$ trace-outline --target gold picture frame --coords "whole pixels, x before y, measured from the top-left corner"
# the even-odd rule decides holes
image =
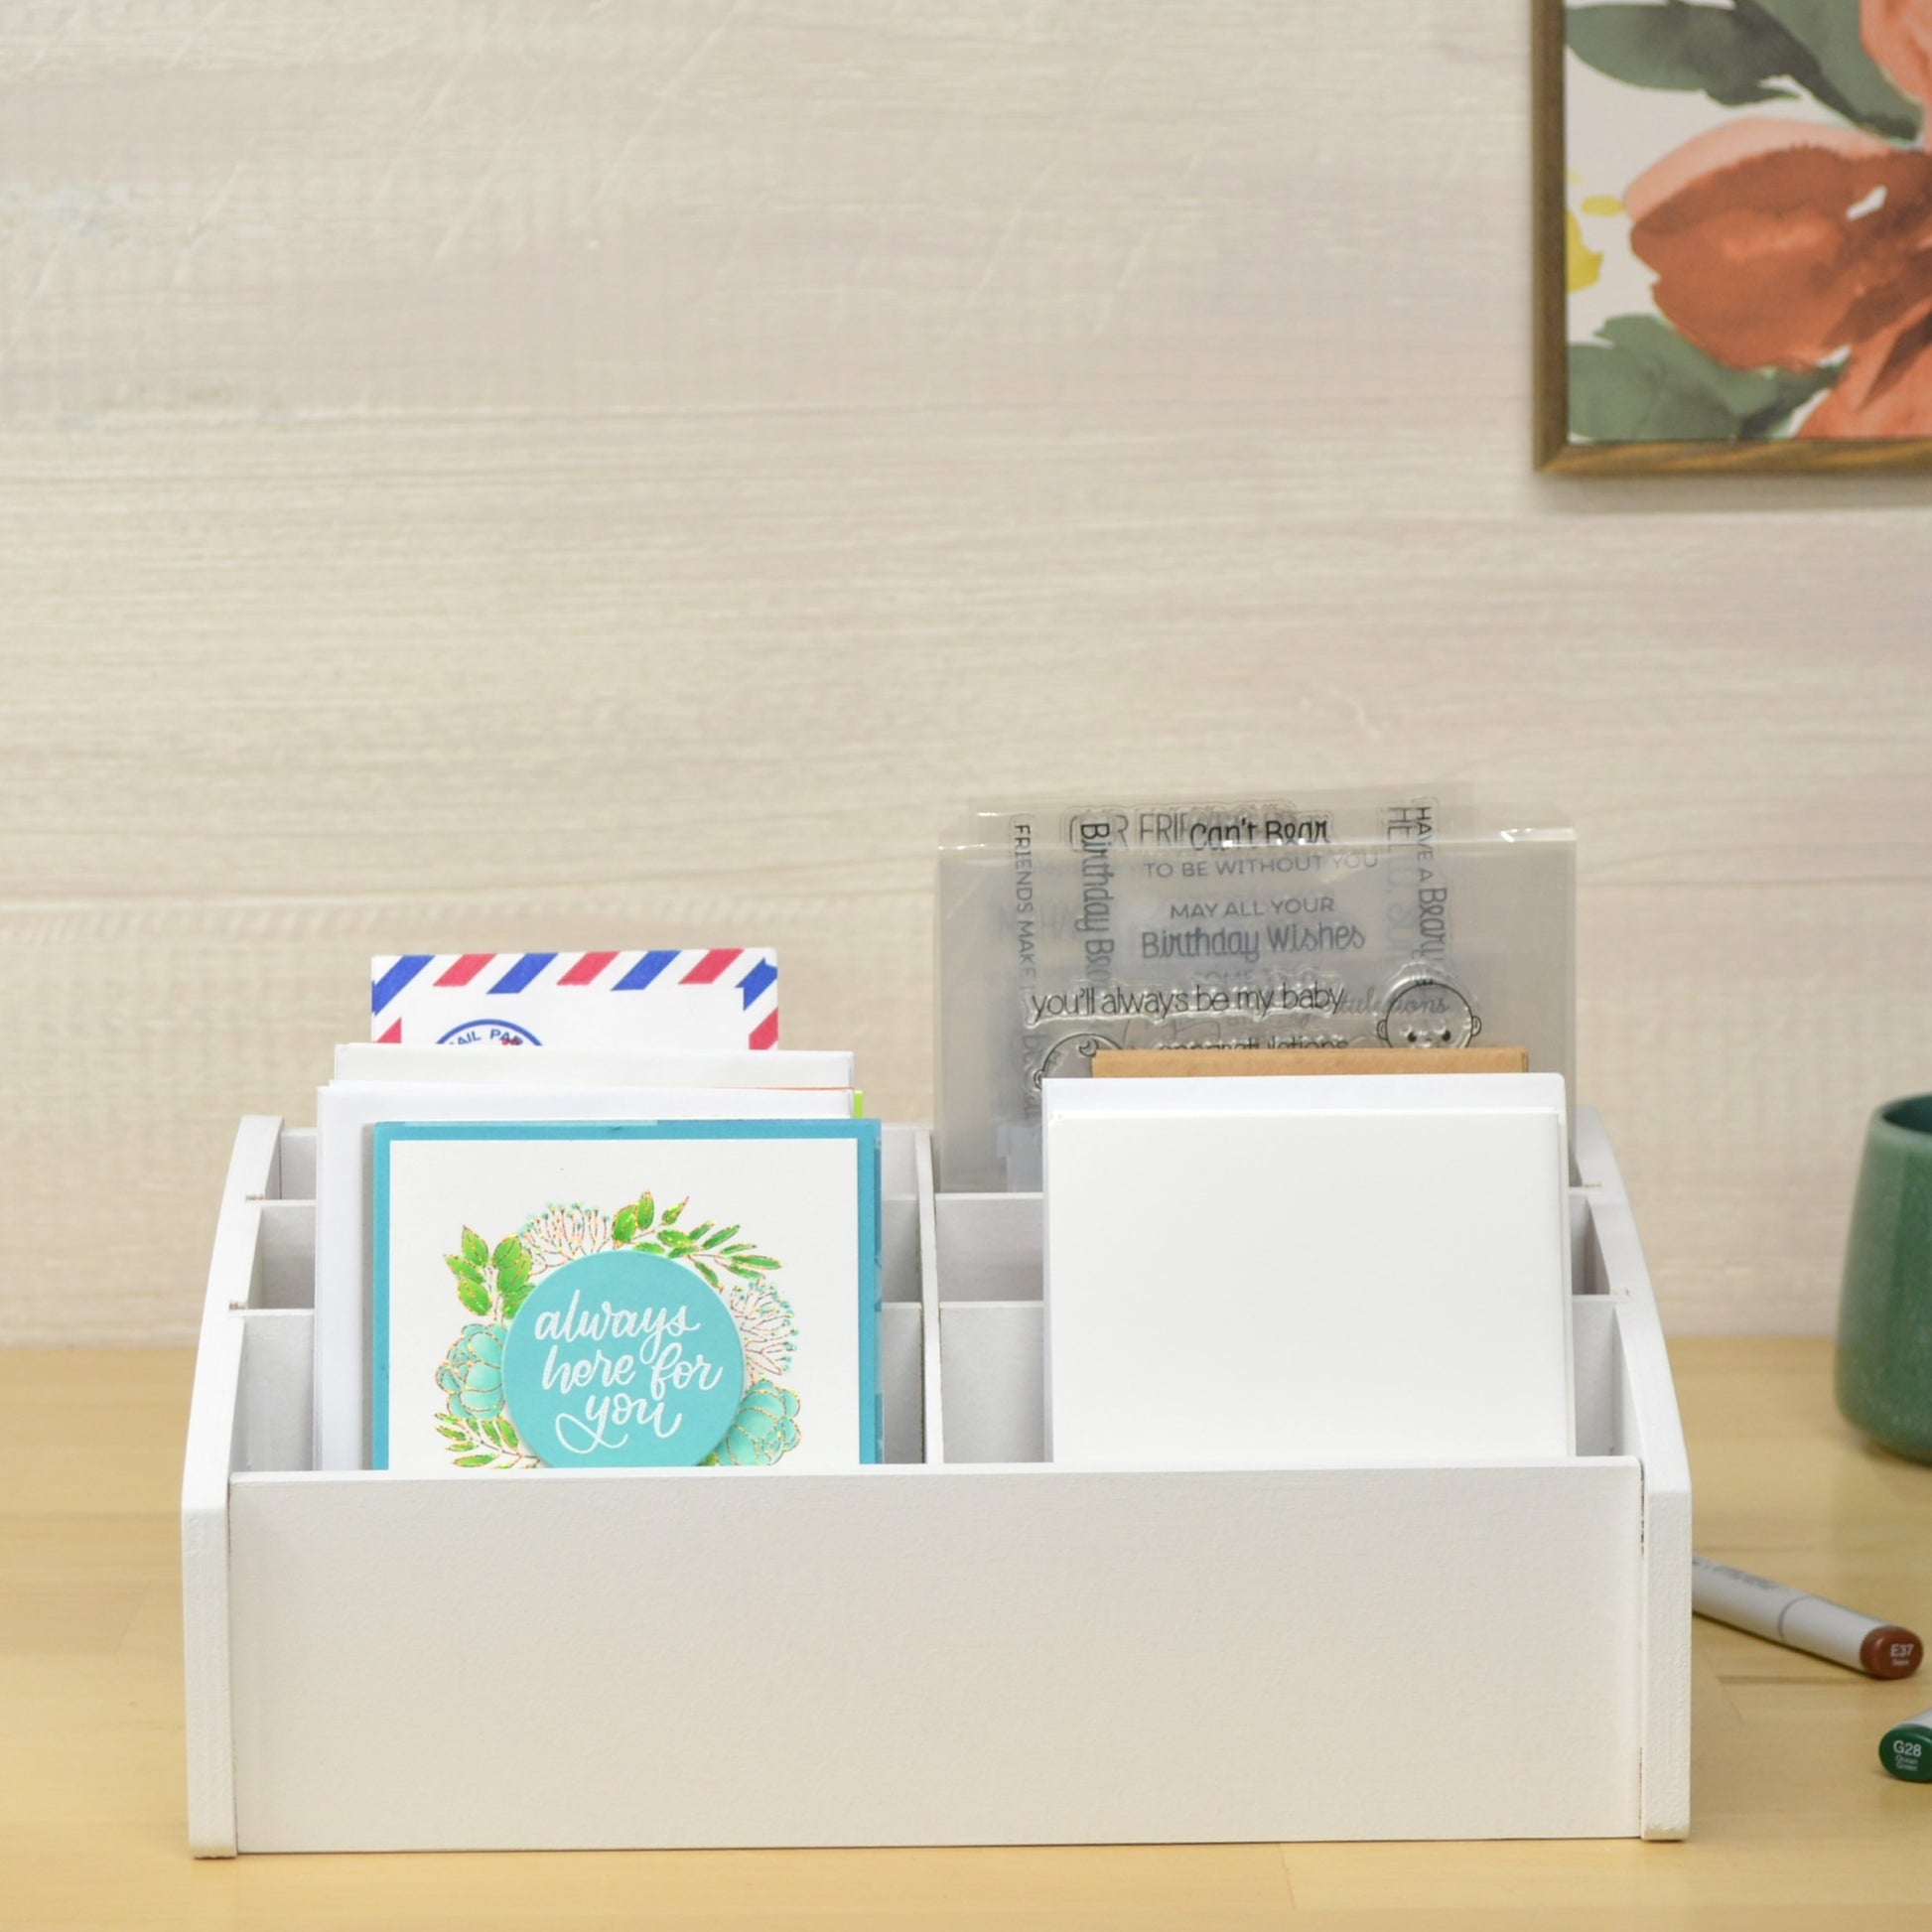
[[[1860,436],[1781,432],[1727,437],[1604,436],[1578,433],[1571,377],[1579,352],[1599,358],[1605,351],[1596,339],[1573,342],[1572,249],[1582,246],[1584,263],[1601,259],[1578,239],[1577,213],[1570,206],[1573,149],[1565,80],[1573,11],[1625,17],[1591,26],[1661,32],[1653,23],[1631,19],[1638,9],[1603,5],[1591,0],[1531,0],[1534,57],[1535,384],[1535,464],[1543,472],[1592,475],[1744,472],[1902,471],[1932,469],[1932,435]],[[1748,94],[1748,102],[1711,100],[1711,127],[1734,131],[1745,114],[1764,114],[1763,103],[1797,102],[1797,112],[1825,124],[1828,110],[1776,70],[1777,43],[1768,30],[1750,45],[1759,74],[1727,72],[1719,83],[1722,92]],[[1655,9],[1668,20],[1672,9],[1740,20],[1739,32],[1755,32],[1765,15],[1780,26],[1776,0],[1677,0]],[[1706,360],[1732,386],[1754,378],[1733,364],[1722,369],[1702,348],[1679,339],[1671,353]],[[1829,138],[1845,150],[1869,141],[1872,168],[1887,167],[1875,134],[1828,131]],[[1923,7],[1923,29],[1932,45],[1932,0],[1869,0],[1892,15]],[[1855,346],[1838,363],[1818,362],[1815,381],[1849,380]],[[1683,118],[1685,96],[1698,93],[1671,69],[1672,115]],[[1640,319],[1661,341],[1677,333],[1666,316]],[[1919,147],[1899,143],[1900,165],[1917,178]],[[1729,30],[1721,18],[1690,21],[1716,41]],[[1628,87],[1635,108],[1622,125],[1641,121],[1645,83]],[[1932,345],[1914,374],[1932,394]],[[1597,195],[1584,205],[1622,209],[1614,195]],[[1762,140],[1767,132],[1759,120],[1739,139]],[[1845,51],[1841,24],[1840,60],[1857,62],[1857,50]],[[1932,199],[1925,209],[1926,234],[1932,238]],[[1854,17],[1863,0],[1841,0]],[[1780,378],[1803,386],[1806,376]],[[1932,183],[1932,155],[1923,171]],[[1639,319],[1618,317],[1609,328]],[[1796,52],[1788,64],[1804,66]],[[1638,61],[1624,56],[1626,70]]]

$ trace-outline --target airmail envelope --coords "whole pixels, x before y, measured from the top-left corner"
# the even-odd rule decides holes
[[[375,1041],[414,1045],[451,1044],[533,1045],[612,1048],[756,1049],[774,1047],[778,1038],[777,966],[771,949],[725,949],[384,956],[371,961],[371,1036]]]

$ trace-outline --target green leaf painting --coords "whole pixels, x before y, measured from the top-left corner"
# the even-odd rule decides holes
[[[1736,105],[1791,97],[1791,90],[1765,84],[1786,71],[1786,38],[1774,23],[1751,21],[1731,9],[1674,0],[1674,4],[1603,4],[1570,7],[1566,31],[1571,51],[1608,76],[1636,86],[1683,91],[1704,91],[1722,104]]]
[[[1769,436],[1788,422],[1794,411],[1834,382],[1837,369],[1827,368],[1794,374],[1770,370],[1740,372],[1725,368],[1692,345],[1658,317],[1640,315],[1610,319],[1597,333],[1597,340],[1569,347],[1573,431],[1598,441],[1725,440]]]
[[[1580,0],[1563,8],[1565,148],[1564,216],[1569,445],[1737,445],[1778,441],[1881,443],[1932,439],[1932,288],[1923,271],[1932,224],[1932,155],[1925,144],[1932,89],[1932,0]],[[1644,92],[1702,96],[1704,118],[1645,110]]]
[[[1924,108],[1895,87],[1863,44],[1861,9],[1842,0],[1740,0],[1739,13],[1761,16],[1784,31],[1790,45],[1788,75],[1825,105],[1854,124],[1891,141],[1916,142],[1923,131]]]
[[[1720,105],[1730,107],[1797,98],[1800,88],[1856,124],[1891,140],[1916,140],[1921,124],[1921,109],[1893,86],[1863,45],[1857,0],[1737,0],[1731,5],[1705,4],[1705,0],[1664,0],[1664,4],[1585,4],[1567,8],[1567,45],[1585,62],[1610,77],[1643,88],[1703,92]]]

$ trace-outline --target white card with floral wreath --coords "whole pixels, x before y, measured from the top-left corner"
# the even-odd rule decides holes
[[[411,1473],[494,1473],[543,1468],[726,1465],[831,1469],[880,1460],[882,1436],[878,1381],[880,1126],[871,1120],[724,1120],[393,1122],[373,1128],[372,1466]]]

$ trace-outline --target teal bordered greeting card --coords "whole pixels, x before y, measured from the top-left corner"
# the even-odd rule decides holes
[[[878,1379],[880,1130],[876,1121],[782,1120],[391,1123],[372,1129],[371,1458],[374,1467],[417,1473],[479,1473],[550,1468],[721,1465],[843,1468],[882,1457]]]

